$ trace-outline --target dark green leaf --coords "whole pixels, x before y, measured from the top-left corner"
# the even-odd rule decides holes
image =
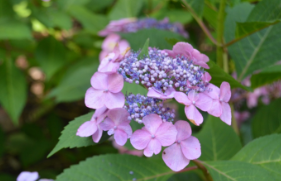
[[[280,169],[281,171],[281,135],[279,134],[273,134],[275,135],[270,135],[266,136],[256,139],[248,144],[235,155],[232,159],[234,160],[247,162],[261,167],[269,172],[270,172],[271,176],[275,177],[275,179],[269,179],[269,178],[266,180],[280,180],[281,174]]]
[[[253,118],[252,125],[252,131],[254,138],[270,134],[277,133],[281,133],[281,114],[280,110],[281,102],[281,98],[280,98],[276,100],[275,100],[268,105],[263,106],[258,109],[257,112]]]
[[[76,118],[67,125],[62,132],[58,142],[54,149],[49,153],[48,157],[52,156],[54,154],[63,148],[75,148],[88,146],[97,144],[95,143],[94,143],[91,137],[82,137],[76,136],[76,133],[79,127],[85,122],[90,120],[93,114],[92,112],[87,114]],[[107,134],[103,134],[103,137],[100,142],[104,141],[108,138]]]
[[[256,88],[264,85],[272,83],[276,81],[281,80],[281,65],[275,65],[271,66],[262,70],[260,73],[252,75],[251,80],[251,86],[252,88]]]
[[[0,66],[0,101],[5,110],[7,111],[11,118],[14,124],[18,124],[18,120],[26,101],[27,95],[27,85],[26,80],[24,76],[20,70],[16,67],[15,66],[12,60],[8,59],[1,65]]]
[[[189,170],[188,172],[178,173],[175,174],[166,181],[204,181],[204,177],[199,175],[199,174],[193,171],[190,172]]]
[[[64,170],[64,172],[57,177],[56,181],[69,181],[69,179],[76,180],[91,181],[95,180],[102,181],[130,181],[135,180],[142,181],[140,180],[161,181],[166,181],[174,172],[169,169],[164,163],[163,161],[157,161],[154,159],[148,159],[130,155],[103,155],[93,157],[81,162],[77,165],[71,167],[71,168]]]
[[[118,0],[108,15],[111,20],[118,20],[124,18],[132,17],[136,17],[140,11],[143,5],[144,0],[133,1],[129,0]]]
[[[31,32],[28,26],[22,23],[15,20],[11,20],[11,19],[9,20],[0,20],[0,40],[7,39],[31,39],[32,37]]]
[[[3,131],[1,127],[0,128],[0,145],[4,145],[5,143],[5,136]],[[0,158],[1,158],[4,152],[4,146],[1,146],[0,149]]]
[[[207,121],[203,126],[202,130],[196,135],[195,135],[199,140],[201,144],[201,148],[202,154],[200,158],[200,160],[209,160],[213,161],[220,160],[225,160],[229,159],[239,151],[242,147],[241,143],[238,136],[234,131],[232,127],[227,125],[218,118],[209,115]]]
[[[145,42],[145,43],[141,51],[138,56],[139,59],[141,59],[149,56],[149,48],[148,50],[149,46],[149,37]]]
[[[63,9],[67,9],[71,6],[80,6],[85,5],[91,1],[92,0],[78,0],[80,1],[74,0],[57,0],[57,3],[59,6],[60,7]]]
[[[0,180],[7,181],[14,181],[17,179],[15,177],[7,174],[1,173],[0,176]]]
[[[85,5],[91,10],[94,11],[99,11],[110,6],[114,1],[115,0],[101,0],[103,1],[97,0],[91,0],[90,2]]]
[[[50,79],[63,65],[67,63],[66,56],[65,58],[66,50],[63,44],[52,37],[48,37],[40,41],[37,48],[35,52],[35,57],[37,60],[40,66],[46,75],[47,79]]]
[[[185,0],[189,5],[194,10],[197,15],[201,16],[203,14],[204,8],[204,0]]]
[[[176,22],[184,24],[191,22],[193,18],[192,19],[192,15],[187,11],[185,10],[173,9],[169,9],[168,7],[166,8],[162,8],[158,11],[154,12],[156,13],[151,14],[151,17],[158,19],[161,19],[168,18],[170,22]]]

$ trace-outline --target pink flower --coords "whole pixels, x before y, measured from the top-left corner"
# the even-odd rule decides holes
[[[220,117],[220,119],[224,122],[229,125],[231,125],[231,109],[228,103],[228,102],[230,99],[231,95],[231,91],[230,86],[228,82],[222,82],[220,89],[214,85],[209,83],[208,88],[212,90],[206,90],[205,94],[212,98],[213,99],[211,108],[208,111],[208,113],[216,117]]]
[[[124,18],[124,19],[113,21],[110,22],[105,29],[99,32],[99,35],[102,36],[106,36],[112,33],[116,32],[120,32],[123,28],[124,25],[134,22],[138,19],[135,18]]]
[[[126,154],[138,156],[140,157],[143,156],[143,152],[138,150],[130,150],[123,146],[118,145],[115,140],[114,142],[113,140],[113,145],[117,150],[118,148],[119,153],[122,154]]]
[[[38,172],[33,172],[23,171],[23,173],[22,171],[18,177],[17,176],[17,181],[36,181],[39,177],[39,176]]]
[[[85,137],[92,136],[93,141],[96,143],[98,143],[102,136],[102,130],[100,127],[100,123],[103,121],[107,114],[107,110],[108,110],[104,105],[104,107],[97,109],[93,115],[90,121],[87,121],[81,125],[77,131],[76,135],[81,137]]]
[[[163,93],[159,91],[154,88],[150,88],[147,94],[148,97],[151,97],[160,99],[164,100],[173,98],[174,97],[174,93],[176,92],[174,88],[169,88],[164,92],[166,93]]]
[[[119,108],[123,107],[125,103],[125,98],[122,92],[119,92],[123,89],[124,81],[122,75],[121,75],[117,73],[109,74],[104,73],[96,72],[91,79],[91,84],[93,86],[89,88],[86,93],[85,98],[85,103],[87,107],[91,108],[96,109],[100,108],[104,106],[108,108],[108,109]]]
[[[121,146],[123,146],[126,142],[128,138],[132,135],[132,130],[130,126],[130,120],[128,120],[129,114],[126,109],[122,108],[117,108],[115,109],[109,110],[107,114],[108,117],[100,124],[102,130],[107,131],[108,131],[108,135],[110,135],[114,134],[114,138],[117,144]]]
[[[250,92],[248,93],[247,102],[247,106],[250,108],[256,107],[258,103],[258,99],[262,94],[262,89],[260,88],[258,88],[253,91],[255,92]]]
[[[162,157],[167,166],[173,170],[174,171],[179,171],[186,167],[189,163],[191,159],[192,160],[199,158],[201,155],[201,148],[199,140],[191,135],[192,131],[190,126],[188,122],[179,120],[175,124],[175,126],[177,130],[177,135],[176,142],[172,145],[164,150],[162,154]]]
[[[185,113],[188,119],[194,124],[198,126],[199,125],[203,122],[203,117],[199,111],[195,108],[197,107],[204,111],[205,111],[209,110],[212,104],[212,99],[202,93],[197,93],[193,90],[188,93],[188,97],[185,93],[181,92],[176,92],[174,96],[177,101],[185,105]]]
[[[130,139],[131,143],[133,147],[139,150],[145,149],[144,150],[144,155],[148,157],[150,157],[154,154],[156,154],[160,153],[162,145],[163,146],[169,146],[175,142],[177,133],[175,126],[172,123],[168,122],[163,122],[159,116],[155,114],[151,114],[146,116],[145,116],[142,121],[145,126],[141,129],[134,132]]]
[[[192,47],[189,43],[179,42],[180,43],[176,43],[173,47],[173,50],[164,50],[169,56],[174,57],[179,56],[177,55],[182,55],[186,57],[187,58],[191,59],[195,65],[198,65],[204,68],[209,69],[209,67],[206,63],[210,60],[209,59],[206,55],[202,54],[197,50]]]

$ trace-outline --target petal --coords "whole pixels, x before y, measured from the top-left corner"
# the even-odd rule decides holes
[[[17,178],[17,181],[36,181],[39,177],[39,176],[38,172],[30,172],[24,171],[22,172],[21,172]]]
[[[127,49],[128,48],[130,47],[129,43],[125,40],[121,40],[117,43],[119,44],[119,48],[121,53],[125,52]]]
[[[125,122],[127,124],[131,123],[130,122],[128,119],[129,115],[128,111],[126,109],[122,108],[117,108],[109,110],[107,114],[110,119],[114,121],[115,125],[117,126],[122,123]]]
[[[130,139],[130,141],[133,147],[138,150],[142,150],[142,149],[146,148],[151,139],[151,134],[147,131],[143,129],[139,130],[136,130],[132,135]]]
[[[195,101],[193,102],[197,101],[197,100],[199,97],[198,93],[194,90],[191,90],[188,94],[188,98],[191,102]]]
[[[211,76],[208,72],[205,72],[202,78],[203,81],[205,82],[209,82],[210,81],[212,77]]]
[[[157,129],[158,129],[158,128],[163,122],[159,115],[153,114],[152,114],[145,116],[142,120],[144,125],[145,125],[146,130],[150,132],[151,134],[155,134]]]
[[[203,122],[203,118],[201,114],[196,108],[194,105],[189,105],[191,106],[185,106],[185,113],[188,119],[194,124],[198,126]]]
[[[212,101],[212,105],[211,107],[207,112],[212,115],[216,117],[220,117],[222,114],[222,108],[221,104],[219,100],[214,100]]]
[[[227,103],[222,102],[222,113],[220,117],[220,119],[224,122],[229,125],[231,125],[231,117],[232,117],[231,113],[231,109],[229,104]]]
[[[123,76],[117,73],[113,73],[115,74],[110,74],[108,77],[107,82],[108,80],[108,90],[113,93],[117,93],[121,91],[124,85],[124,83]]]
[[[99,55],[99,58],[100,62],[110,53],[106,51],[101,51]]]
[[[160,153],[161,151],[161,143],[156,139],[151,139],[151,140],[148,145],[144,150],[144,154],[146,157],[150,157],[154,154],[153,153],[156,155]]]
[[[160,125],[155,134],[155,138],[160,142],[162,146],[169,146],[175,142],[176,140],[177,134],[177,130],[175,126],[170,122],[165,122]]]
[[[162,92],[161,94],[160,92],[155,90],[154,88],[150,88],[147,94],[147,97],[159,98],[162,96]]]
[[[188,58],[189,57],[191,56],[193,49],[193,48],[189,43],[179,42],[180,43],[176,43],[173,47],[173,51],[178,55],[183,55]]]
[[[99,72],[104,73],[110,74],[112,73],[116,73],[120,65],[121,64],[113,62],[113,59],[109,59],[109,61],[107,56],[105,59],[103,59],[98,69]]]
[[[116,129],[114,134],[114,138],[117,144],[121,146],[125,145],[126,142],[128,138],[127,132],[126,134],[123,130],[117,129]]]
[[[105,50],[112,51],[114,48],[116,44],[117,44],[121,37],[117,34],[111,34],[107,36],[104,40],[102,44],[102,49]]]
[[[105,105],[108,109],[121,108],[124,106],[125,102],[125,97],[123,93],[122,92],[116,93],[112,93],[108,92],[104,94],[105,98],[104,96],[104,101]]]
[[[104,105],[104,91],[102,90],[98,90],[91,87],[86,91],[85,98],[85,105],[90,108],[95,109],[102,108]]]
[[[109,118],[107,117],[104,121],[100,123],[100,128],[105,131],[107,131],[113,128],[114,128],[115,124],[114,121],[113,121]]]
[[[104,119],[107,115],[108,110],[107,107],[103,106],[102,108],[96,109],[96,110],[91,120],[95,120],[98,124],[104,120]]]
[[[220,99],[221,101],[228,102],[230,100],[231,94],[230,84],[227,82],[222,82],[221,86],[220,87]]]
[[[118,129],[123,130],[128,136],[128,138],[130,138],[132,134],[132,129],[129,123],[123,123],[125,122],[121,123],[122,124],[118,125]]]
[[[92,135],[92,138],[95,143],[98,143],[100,140],[102,136],[103,130],[102,129],[98,127],[97,131]]]
[[[205,94],[213,99],[219,99],[220,91],[220,89],[216,86],[210,83],[209,84],[207,87],[207,90],[203,93]]]
[[[174,96],[175,90],[174,88],[170,88],[165,91],[165,93],[163,93],[159,91],[158,91],[154,88],[150,88],[147,94],[148,97],[151,97],[160,99],[164,100],[173,98]]]
[[[174,171],[179,171],[186,167],[189,163],[190,161],[186,158],[184,156],[181,150],[181,148],[179,144],[176,143],[165,149],[164,150],[162,154],[162,156],[163,160],[168,167]]]
[[[188,98],[188,97],[185,93],[181,92],[176,92],[174,95],[175,98],[177,102],[178,102],[185,105],[191,105],[192,103]]]
[[[83,123],[78,129],[76,135],[82,137],[87,137],[93,135],[97,130],[97,123],[94,121],[87,121]]]
[[[200,93],[198,94],[198,98],[195,104],[195,106],[204,111],[207,111],[211,108],[213,100],[208,96],[204,95],[206,94]]]
[[[108,88],[107,81],[108,75],[104,73],[98,72],[97,72],[92,76],[91,81],[91,86],[96,89],[99,90],[107,90]]]
[[[199,158],[201,155],[201,148],[199,140],[195,137],[192,136],[180,142],[181,148],[184,155],[187,159],[192,160]]]
[[[177,130],[177,136],[176,140],[179,141],[181,141],[188,138],[189,137],[190,137],[192,132],[190,124],[186,121],[185,121],[180,120],[176,122],[175,125],[175,126]]]

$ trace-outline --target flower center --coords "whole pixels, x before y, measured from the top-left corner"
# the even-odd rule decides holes
[[[154,139],[155,137],[155,135],[151,135],[151,138]]]

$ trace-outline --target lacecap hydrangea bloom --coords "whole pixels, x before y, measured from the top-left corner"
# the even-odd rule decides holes
[[[17,181],[54,181],[51,179],[45,179],[43,178],[39,179],[39,175],[38,172],[32,172],[24,171],[20,173],[17,178]]]
[[[94,142],[98,142],[101,137],[102,131],[107,131],[108,135],[112,135],[117,145],[123,146],[129,138],[133,147],[138,150],[143,150],[143,154],[148,157],[161,153],[162,147],[166,147],[163,152],[162,157],[167,166],[176,172],[188,165],[189,161],[199,158],[201,154],[201,150],[199,140],[191,135],[191,129],[188,122],[183,120],[175,121],[175,110],[171,109],[165,104],[165,100],[174,99],[179,103],[185,105],[185,112],[187,119],[195,125],[199,125],[203,122],[203,118],[198,109],[207,112],[212,115],[218,117],[227,124],[231,125],[231,111],[228,102],[231,95],[230,86],[228,82],[223,82],[219,88],[209,82],[212,76],[205,70],[210,67],[206,64],[209,60],[207,56],[202,54],[187,43],[180,42],[175,45],[172,50],[161,50],[154,48],[148,48],[146,55],[140,55],[140,52],[128,51],[120,52],[120,49],[116,49],[101,61],[98,70],[91,79],[91,86],[87,91],[85,97],[85,102],[86,106],[96,110],[92,119],[81,125],[77,132],[77,136],[92,136]],[[122,92],[125,81],[131,84],[139,84],[147,89],[147,95],[135,95],[130,93],[125,95]],[[144,126],[140,129],[132,130],[131,125],[132,121]]]

